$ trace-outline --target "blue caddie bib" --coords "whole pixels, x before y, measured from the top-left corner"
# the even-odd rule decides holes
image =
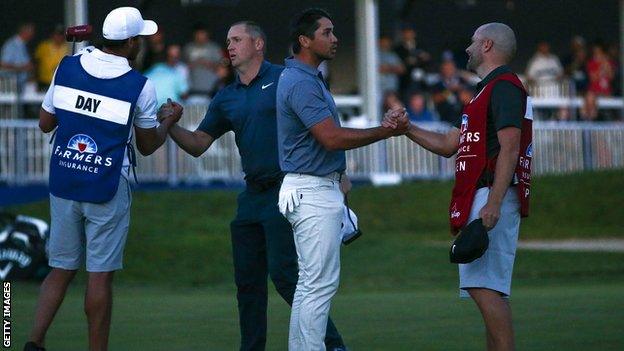
[[[57,197],[83,202],[102,203],[111,200],[116,193],[123,163],[137,100],[147,79],[135,70],[131,70],[123,75],[112,79],[102,79],[94,77],[87,73],[80,63],[80,56],[68,56],[61,61],[56,72],[53,102],[58,126],[52,150],[50,165],[49,182],[50,192]]]

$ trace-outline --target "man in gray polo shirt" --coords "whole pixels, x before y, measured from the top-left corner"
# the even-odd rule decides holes
[[[294,57],[285,61],[286,68],[280,76],[277,91],[278,148],[281,168],[286,174],[281,187],[278,207],[292,225],[299,266],[299,277],[292,307],[289,337],[289,351],[325,350],[324,339],[331,299],[338,289],[340,264],[341,224],[343,216],[344,196],[342,191],[348,191],[348,181],[344,174],[346,167],[344,150],[364,146],[379,140],[406,133],[408,120],[404,110],[388,112],[383,127],[364,129],[341,128],[336,106],[326,84],[317,68],[322,61],[332,59],[335,55],[338,41],[333,32],[333,24],[329,13],[319,9],[309,9],[298,15],[292,23],[291,40]]]
[[[33,38],[35,34],[35,26],[31,23],[24,23],[19,25],[17,34],[7,40],[3,45],[0,54],[0,68],[4,70],[15,72],[17,77],[17,83],[20,90],[21,90],[28,79],[30,73],[34,67],[30,56],[28,52],[27,45]]]

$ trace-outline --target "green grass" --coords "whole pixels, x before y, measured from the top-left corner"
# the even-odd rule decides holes
[[[624,237],[624,226],[621,221],[624,198],[624,172],[620,170],[607,172],[593,172],[563,176],[551,176],[534,178],[532,186],[531,213],[529,218],[522,221],[521,236],[525,239],[552,239],[565,238]],[[358,213],[364,213],[362,228],[375,233],[412,234],[414,239],[425,239],[438,240],[448,236],[448,219],[447,214],[452,186],[452,182],[439,182],[432,181],[406,184],[394,187],[376,188],[372,187],[356,188],[349,200]]]
[[[480,316],[472,302],[457,300],[457,267],[448,263],[448,228],[446,212],[451,186],[450,182],[419,182],[386,188],[359,187],[354,189],[350,201],[360,218],[364,236],[352,245],[343,248],[341,287],[332,307],[332,315],[352,350],[483,350],[483,332]],[[125,269],[117,275],[111,350],[235,350],[239,339],[229,231],[229,223],[235,212],[236,192],[222,191],[135,192],[132,213],[132,224],[125,256]],[[624,319],[624,253],[519,251],[516,260],[512,301],[519,350],[624,350],[622,323]],[[522,223],[521,239],[624,237],[624,227],[621,223],[624,177],[621,172],[602,172],[560,177],[545,177],[534,179],[532,216]],[[85,278],[82,274],[74,284],[49,334],[49,350],[86,350],[86,328],[82,305]],[[13,318],[14,345],[21,346],[32,321],[37,289],[33,283],[14,283],[13,288]],[[274,293],[271,297],[268,350],[285,350],[289,309]],[[42,202],[9,209],[16,212],[49,218],[47,202]]]
[[[236,191],[189,191],[136,192],[133,199],[131,228],[125,255],[125,269],[119,278],[126,283],[175,283],[184,286],[210,286],[230,284],[233,273],[229,232],[229,225],[236,209]],[[433,256],[426,250],[415,248],[418,243],[450,240],[446,213],[451,189],[451,182],[417,182],[394,187],[358,187],[353,190],[350,202],[358,214],[364,236],[346,251],[354,251],[354,258],[346,257],[356,268],[354,281],[376,286],[379,281],[408,278],[412,285],[413,277],[403,271],[414,265],[432,261],[443,265],[447,255]],[[624,237],[624,226],[621,222],[622,206],[624,202],[624,177],[621,171],[589,173],[559,177],[544,177],[535,179],[531,217],[522,221],[521,239],[541,239],[613,237]],[[11,208],[16,212],[49,218],[47,201]]]
[[[446,248],[418,243],[414,248],[414,257],[403,262],[391,261],[395,268],[391,273],[379,268],[375,259],[362,267],[354,265],[362,262],[359,256],[364,254],[354,247],[343,250],[343,281],[332,306],[332,315],[351,350],[482,350],[484,330],[479,314],[471,301],[457,299],[456,268],[442,259],[427,260],[432,257],[444,257]],[[624,345],[624,335],[621,331],[621,322],[624,318],[624,254],[553,253],[520,250],[517,262],[517,272],[512,295],[518,350],[621,350]],[[227,286],[194,288],[184,287],[173,283],[166,285],[117,285],[110,350],[236,350],[238,338],[237,315],[233,283]],[[82,309],[83,283],[75,283],[72,287],[49,333],[48,346],[50,350],[86,350],[85,318]],[[17,346],[22,343],[31,324],[37,289],[33,283],[13,284],[13,339]],[[285,350],[289,312],[287,305],[272,292],[269,308],[268,350]],[[360,280],[360,270],[369,270],[368,280]]]

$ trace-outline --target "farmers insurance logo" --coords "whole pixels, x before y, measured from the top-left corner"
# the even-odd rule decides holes
[[[67,148],[70,149],[75,150],[81,153],[90,153],[92,154],[97,153],[97,145],[93,139],[87,135],[83,134],[77,134],[70,139]]]
[[[58,162],[59,166],[91,173],[99,173],[100,168],[101,166],[108,167],[112,167],[112,158],[108,157],[104,158],[97,154],[98,150],[98,146],[94,139],[87,135],[83,134],[77,134],[70,138],[66,148],[63,150],[59,144],[54,150],[54,155],[60,158]]]

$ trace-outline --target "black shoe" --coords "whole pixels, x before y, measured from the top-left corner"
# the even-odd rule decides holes
[[[27,342],[24,347],[23,351],[46,351],[46,349],[42,347],[39,347],[36,343],[32,342]]]

